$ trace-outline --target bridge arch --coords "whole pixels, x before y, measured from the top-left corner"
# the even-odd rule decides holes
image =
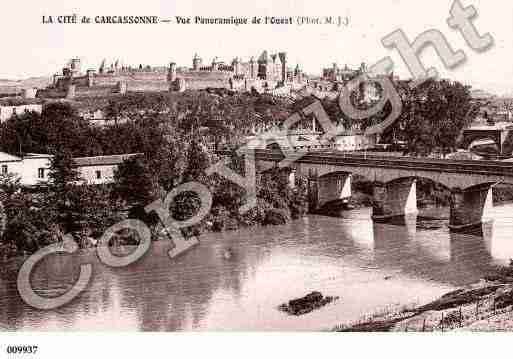
[[[319,183],[325,194],[320,193],[321,203],[330,199],[339,199],[346,180],[357,174],[374,183],[372,191],[373,203],[373,217],[377,219],[407,214],[409,210],[415,210],[412,193],[416,193],[417,179],[427,179],[450,190],[451,221],[450,226],[456,230],[481,223],[482,216],[491,188],[498,183],[513,184],[513,164],[495,161],[445,160],[379,156],[328,152],[310,153],[296,153],[285,156],[269,151],[257,152],[257,164],[261,162],[266,165],[279,165],[289,163],[295,168],[297,173],[310,179],[309,189],[315,193],[319,193]],[[324,186],[323,181],[329,182]]]
[[[388,185],[392,185],[396,183],[407,181],[407,180],[424,181],[430,182],[440,186],[444,189],[448,191],[452,190],[451,189],[448,185],[448,184],[443,181],[437,181],[437,178],[435,178],[428,176],[419,176],[411,175],[409,176],[404,176],[392,178],[392,179],[388,181],[383,183],[383,184]]]
[[[497,184],[502,183],[493,181],[495,182],[487,181],[489,182],[485,182],[467,187],[462,189],[464,191],[469,191],[469,192],[473,191],[477,191],[490,188]]]
[[[467,150],[472,152],[478,155],[501,155],[501,145],[496,143],[493,139],[489,138],[483,138],[485,139],[480,139],[472,141],[468,147]]]
[[[415,172],[410,170],[384,171],[379,168],[352,166],[345,166],[342,168],[337,168],[333,166],[322,168],[313,168],[318,177],[324,177],[333,174],[341,174],[346,173],[359,176],[364,178],[368,181],[378,185],[383,185],[392,184],[398,181],[403,181],[407,179],[420,179],[420,178],[432,181],[441,185],[447,188],[453,187],[453,182],[451,177],[428,172],[421,171]]]
[[[332,177],[343,176],[352,175],[352,172],[344,171],[331,171],[322,174],[318,176],[319,179],[324,178],[328,178]]]
[[[483,137],[481,138],[477,138],[470,142],[466,148],[468,150],[470,150],[475,147],[481,145],[490,145],[492,144],[499,148],[499,144],[500,145],[495,138],[489,137]]]
[[[385,184],[397,180],[408,178],[426,179],[432,181],[449,189],[464,189],[472,186],[491,182],[490,175],[474,173],[469,174],[464,172],[450,172],[431,170],[402,168],[392,169],[385,169],[382,167],[371,167],[352,165],[335,166],[331,165],[326,166],[322,165],[300,164],[299,169],[303,172],[313,171],[319,177],[336,172],[344,172],[361,176],[374,183],[378,183]],[[495,175],[493,180],[499,182],[510,178],[502,175]],[[478,166],[478,161],[472,161]]]
[[[499,149],[501,146],[501,130],[497,130],[491,129],[488,130],[484,129],[476,129],[474,130],[466,130],[464,133],[464,137],[462,143],[462,147],[466,149],[471,149],[472,144],[481,141],[488,141],[493,142]]]

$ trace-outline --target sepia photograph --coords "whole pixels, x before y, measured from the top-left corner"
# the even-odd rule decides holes
[[[250,1],[152,0],[141,2],[101,1],[21,0],[1,4],[2,54],[0,64],[0,358],[62,357],[81,353],[112,358],[101,348],[123,347],[125,357],[142,357],[141,346],[174,345],[176,334],[163,337],[154,332],[181,332],[190,347],[204,347],[201,356],[212,355],[197,332],[226,333],[229,356],[241,356],[270,332],[297,349],[307,341],[329,337],[336,347],[360,343],[353,355],[381,356],[381,349],[360,350],[373,342],[401,343],[415,333],[409,345],[423,345],[450,336],[470,352],[476,338],[513,330],[513,4],[501,1],[465,0],[336,2],[321,0]],[[305,356],[337,354],[325,344],[314,344]],[[65,351],[53,342],[60,334]],[[239,340],[239,333],[261,333]],[[294,355],[286,350],[269,356]]]

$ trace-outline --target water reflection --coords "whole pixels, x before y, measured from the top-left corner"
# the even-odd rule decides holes
[[[419,217],[409,217],[401,223],[375,224],[370,219],[370,210],[366,209],[345,212],[342,218],[311,216],[284,226],[256,228],[202,237],[200,246],[171,261],[167,255],[169,243],[163,242],[153,243],[148,254],[136,263],[124,268],[109,268],[99,262],[94,252],[86,251],[69,256],[50,256],[38,266],[34,280],[41,293],[49,293],[76,281],[80,263],[92,263],[93,279],[86,291],[66,306],[50,311],[38,311],[22,303],[16,289],[16,269],[20,263],[11,262],[0,269],[0,325],[11,330],[234,330],[308,330],[326,328],[339,323],[357,319],[363,314],[385,306],[428,301],[455,287],[477,281],[492,264],[505,262],[513,250],[509,235],[513,226],[508,214],[513,207],[494,208],[496,219],[492,227],[484,227],[483,236],[450,233],[445,226],[427,230],[419,225]],[[275,309],[278,305],[292,298],[304,295],[313,290],[319,290],[328,295],[339,295],[341,300],[319,310],[300,317],[289,316]],[[228,249],[234,254],[228,260],[222,255]]]
[[[491,248],[491,243],[493,235],[493,227],[489,224],[485,225],[482,236],[450,232],[445,228],[429,231],[418,231],[414,219],[405,226],[378,224],[373,225],[374,241],[374,256],[376,263],[383,267],[389,267],[396,268],[408,274],[457,286],[471,283],[479,279],[490,267],[492,263]]]

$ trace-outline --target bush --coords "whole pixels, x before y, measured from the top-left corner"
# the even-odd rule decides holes
[[[290,216],[287,210],[284,209],[280,209],[274,208],[269,210],[266,214],[264,222],[265,225],[282,225],[287,223],[287,222],[290,218]]]

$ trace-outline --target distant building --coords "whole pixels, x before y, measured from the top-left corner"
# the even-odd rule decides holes
[[[11,174],[17,175],[20,179],[21,185],[26,186],[32,186],[46,182],[48,179],[48,173],[52,156],[47,154],[34,154],[32,153],[26,154],[22,157],[11,155],[4,152],[0,152],[0,172],[2,175]]]
[[[497,98],[497,96],[493,94],[480,89],[471,89],[471,96],[473,100],[479,100],[483,101],[490,100]]]
[[[260,92],[271,92],[279,88],[286,88],[290,91],[305,86],[307,82],[306,76],[298,65],[289,68],[286,52],[271,54],[264,50],[256,60],[253,56],[247,62],[236,56],[230,63],[225,63],[216,57],[208,64],[204,64],[202,59],[196,54],[192,60],[192,67],[177,67],[176,63],[172,62],[167,66],[152,67],[139,65],[134,67],[122,65],[118,59],[109,66],[104,59],[98,69],[90,69],[81,74],[80,59],[72,59],[62,70],[62,74],[54,74],[52,85],[40,94],[44,97],[61,97],[72,98],[76,96],[99,96],[114,93],[124,93],[128,91],[146,92],[161,91],[183,91],[187,89],[196,90],[211,88],[223,88],[235,91],[248,91],[254,89]]]
[[[108,119],[106,115],[104,109],[99,108],[95,110],[91,109],[79,109],[78,112],[79,117],[86,121],[91,125],[101,127],[106,125],[115,123],[114,119]]]
[[[497,155],[511,155],[513,151],[513,124],[510,122],[499,122],[488,125],[483,124],[479,125],[475,124],[463,130],[460,143],[461,148],[474,151],[479,151],[479,149],[484,147],[493,148]]]
[[[332,67],[322,69],[320,78],[316,79],[309,79],[306,91],[309,94],[319,98],[326,98],[334,100],[339,96],[349,82],[361,76],[362,81],[359,84],[357,91],[358,96],[357,101],[362,104],[371,104],[377,102],[381,99],[382,89],[377,83],[386,78],[392,81],[399,81],[399,78],[392,73],[384,75],[371,75],[368,70],[366,64],[362,63],[360,67],[356,69],[351,69],[346,64],[343,68],[339,68],[337,64],[333,63]]]
[[[19,177],[21,185],[29,187],[46,183],[50,179],[48,177],[52,155],[29,153],[22,156],[22,157],[9,154],[4,152],[0,152],[0,174],[4,175],[13,174]],[[114,172],[123,161],[141,155],[139,152],[135,154],[109,155],[105,156],[85,157],[74,158],[74,160],[80,176],[86,184],[100,184],[111,183],[114,178]]]
[[[344,151],[357,151],[375,149],[377,140],[377,135],[365,135],[361,133],[349,131],[345,133],[337,135],[332,139],[322,139],[323,132],[315,129],[307,129],[287,131],[276,128],[265,131],[258,134],[252,135],[246,137],[246,145],[248,148],[261,149],[276,149],[302,151],[337,150]]]
[[[20,115],[27,112],[35,112],[41,114],[42,112],[42,104],[32,104],[10,105],[0,105],[0,123],[5,121],[9,119],[14,115]]]
[[[342,68],[338,67],[337,63],[333,63],[331,67],[322,69],[322,75],[321,79],[326,81],[337,82],[347,82],[358,76],[366,71],[366,67],[365,62],[361,64],[360,68],[356,69],[352,69],[347,66],[347,64]]]
[[[114,178],[114,173],[120,164],[124,161],[131,158],[141,156],[141,153],[136,153],[132,154],[112,155],[101,156],[73,158],[83,180],[88,184],[104,184],[113,182]]]
[[[346,135],[340,135],[335,137],[335,141],[334,148],[341,151],[353,151],[366,150],[375,149],[377,140],[376,136],[369,136],[361,134],[348,134]]]

